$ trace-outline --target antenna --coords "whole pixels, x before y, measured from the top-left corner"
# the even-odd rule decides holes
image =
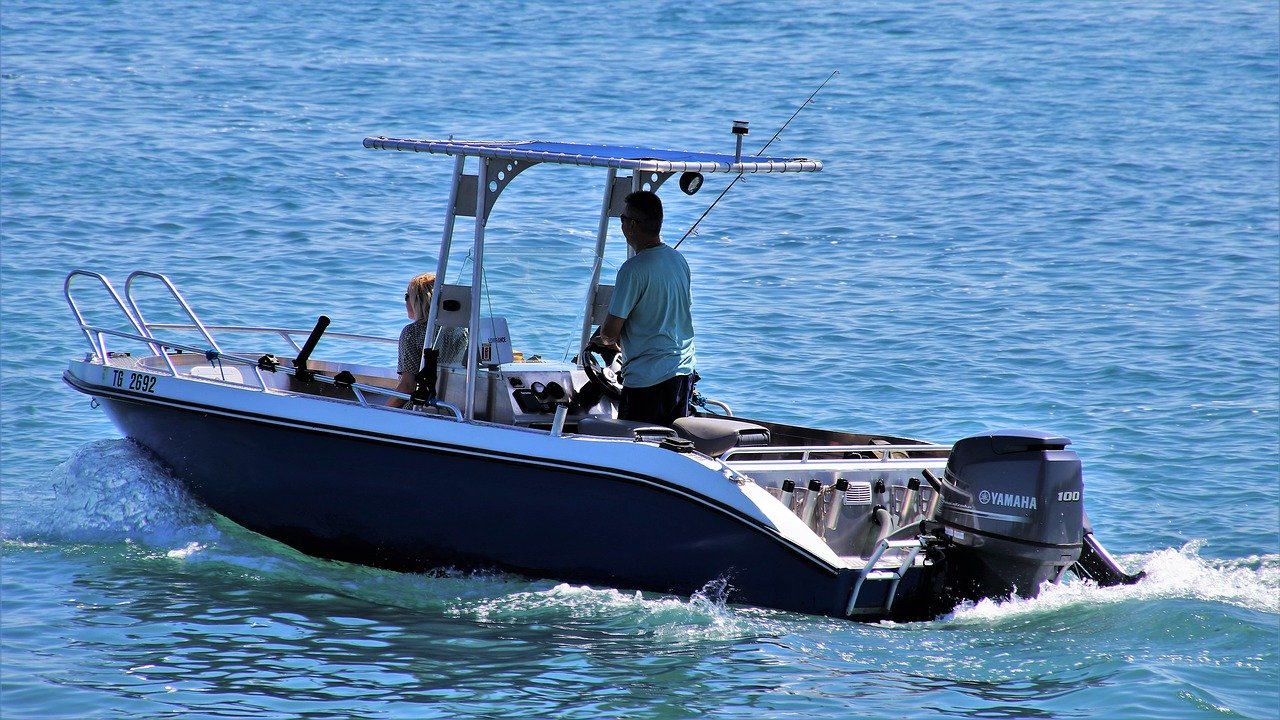
[[[839,74],[839,70],[834,70],[802,104],[771,138],[754,156],[759,157],[780,135],[798,115],[835,76]],[[696,229],[701,222],[737,182],[742,179],[743,174],[739,173],[684,234],[674,247],[678,248]],[[732,132],[736,138],[735,164],[741,162],[741,150],[743,137],[748,133],[748,121],[734,121]]]

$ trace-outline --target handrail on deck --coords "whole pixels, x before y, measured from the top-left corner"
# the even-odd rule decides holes
[[[726,463],[733,459],[748,462],[767,462],[771,460],[758,457],[753,459],[748,456],[798,455],[801,462],[819,462],[845,458],[810,458],[815,454],[871,453],[881,461],[891,461],[893,453],[919,454],[927,452],[934,453],[951,451],[951,445],[929,444],[866,444],[862,445],[787,446],[735,447],[727,451],[721,458]],[[862,458],[868,460],[876,458]]]
[[[103,364],[109,364],[110,357],[106,349],[105,336],[113,336],[141,342],[149,346],[155,355],[161,357],[174,377],[181,375],[167,350],[177,350],[205,356],[211,362],[223,360],[253,368],[258,387],[244,383],[231,383],[265,392],[268,388],[259,359],[222,351],[209,332],[210,328],[234,331],[254,331],[279,334],[297,349],[291,334],[309,334],[308,330],[227,326],[205,326],[169,279],[161,274],[137,270],[128,277],[124,298],[117,292],[106,277],[99,273],[78,269],[70,272],[64,282],[64,296],[91,348]],[[89,325],[71,293],[73,279],[80,276],[97,279],[137,333],[132,333]],[[146,323],[132,295],[132,284],[137,277],[150,277],[160,281],[191,319],[193,324]],[[153,329],[197,329],[210,346],[206,348],[155,338]],[[352,388],[361,406],[369,407],[364,391],[411,401],[411,395],[365,383],[345,383],[341,386]],[[449,403],[433,399],[428,406],[449,410],[460,423],[464,419],[461,409]],[[386,342],[396,342],[387,338],[346,333],[333,333],[340,338]],[[311,376],[314,380],[331,385],[340,385],[336,378],[317,373]],[[276,370],[296,377],[296,368],[276,366]]]
[[[158,344],[164,348],[177,350],[207,357],[212,361],[219,360],[252,367],[260,371],[259,359],[244,356],[233,353],[225,353],[171,341],[161,340],[105,328],[83,325],[82,329],[101,334],[107,334],[129,339]],[[354,382],[349,385],[342,384],[355,390],[361,405],[365,407],[369,406],[363,395],[363,391],[408,400],[412,399],[411,395],[394,390],[364,383]],[[463,417],[460,409],[449,403],[436,400],[428,404],[432,407],[441,408],[450,411],[458,421],[462,421]],[[313,375],[313,380],[332,385],[338,385],[336,378],[317,373]],[[256,387],[246,384],[222,381],[231,384],[238,385],[262,391],[268,390],[258,371],[260,384]],[[167,353],[161,352],[175,377],[180,375]],[[277,366],[276,370],[295,377],[297,373],[295,368]],[[209,378],[200,378],[204,380],[219,381]]]
[[[98,280],[104,289],[139,335],[148,336],[140,339],[151,347],[154,353],[163,354],[160,347],[149,334],[138,318],[130,311],[125,302],[106,277],[100,273],[79,269],[69,272],[64,282],[64,296],[92,350],[105,361],[108,354],[103,334],[118,334],[110,331],[106,332],[93,328],[98,335],[92,334],[78,305],[74,299],[71,291],[73,279],[77,277],[90,277]]]
[[[130,274],[126,280],[125,287],[125,298],[142,328],[148,336],[153,336],[152,326],[148,324],[137,302],[133,296],[133,287],[136,280],[142,277],[158,280],[187,315],[213,351],[221,353],[221,349],[173,283],[164,274],[141,270],[137,270]],[[160,353],[165,359],[171,370],[177,375],[177,371],[166,353]],[[260,386],[265,387],[265,381],[255,368],[255,374]]]
[[[278,335],[292,346],[294,351],[301,351],[301,346],[294,340],[294,336],[308,336],[312,329],[303,329],[268,326],[210,325],[205,325],[206,329],[211,331],[270,334]],[[389,344],[398,344],[397,339],[371,335],[330,331],[326,331],[325,336],[332,339],[365,341]],[[197,329],[194,325],[178,323],[153,323],[148,326],[155,330],[192,330]]]

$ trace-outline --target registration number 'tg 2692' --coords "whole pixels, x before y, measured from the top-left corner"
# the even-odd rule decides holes
[[[132,372],[126,372],[122,370],[112,370],[111,384],[115,387],[154,394],[157,377],[155,376]]]

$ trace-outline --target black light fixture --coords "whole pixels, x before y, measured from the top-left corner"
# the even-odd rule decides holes
[[[704,179],[701,173],[695,172],[683,172],[679,181],[679,185],[682,191],[687,195],[693,195],[698,192],[702,186]]]

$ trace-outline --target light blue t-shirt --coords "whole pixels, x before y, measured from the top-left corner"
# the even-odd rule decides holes
[[[676,376],[691,374],[695,367],[694,330],[691,315],[691,284],[689,267],[680,253],[669,246],[662,244],[641,251],[626,261],[619,270],[608,313],[625,320],[620,339],[624,357],[623,384],[633,388],[649,387]]]

